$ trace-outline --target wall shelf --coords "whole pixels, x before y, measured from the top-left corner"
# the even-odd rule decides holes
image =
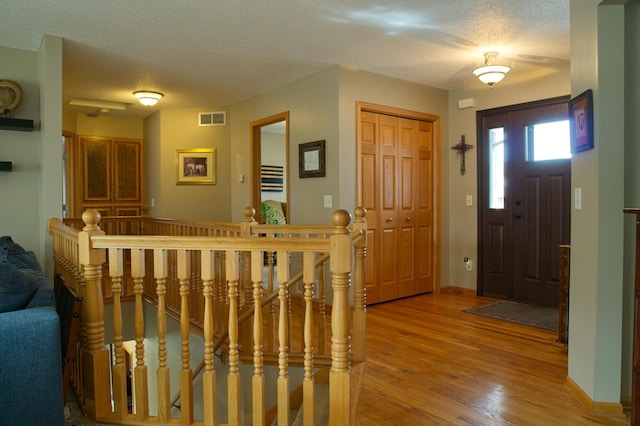
[[[0,117],[0,129],[3,130],[31,131],[34,129],[34,121],[29,119],[20,119],[4,117]]]

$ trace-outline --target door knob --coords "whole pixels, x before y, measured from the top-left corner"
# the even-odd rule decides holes
[[[522,217],[520,213],[515,213],[512,216],[514,217],[512,218],[519,219]]]
[[[409,222],[412,221],[412,217],[408,217],[405,219]]]
[[[522,204],[522,201],[517,199],[515,201],[515,205],[516,205],[518,206]]]
[[[393,221],[393,217],[390,217],[385,220],[388,222],[392,222]]]

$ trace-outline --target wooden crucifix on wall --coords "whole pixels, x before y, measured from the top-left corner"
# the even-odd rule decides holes
[[[458,144],[454,145],[451,149],[457,151],[461,156],[461,163],[460,174],[464,176],[466,172],[465,157],[465,152],[473,148],[473,145],[467,144],[465,140],[465,134],[461,135],[461,140]]]

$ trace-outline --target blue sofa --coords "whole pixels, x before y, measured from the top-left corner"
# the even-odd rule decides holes
[[[60,426],[64,425],[64,405],[62,391],[62,371],[60,325],[60,320],[55,308],[55,299],[53,290],[41,269],[33,252],[27,252],[9,237],[0,237],[0,425],[45,425]]]

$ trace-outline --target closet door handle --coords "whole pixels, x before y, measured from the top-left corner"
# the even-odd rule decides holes
[[[385,220],[388,222],[393,222],[393,217],[390,217]]]
[[[410,222],[411,220],[412,222],[412,216],[411,218],[410,216],[406,218],[406,221]]]

